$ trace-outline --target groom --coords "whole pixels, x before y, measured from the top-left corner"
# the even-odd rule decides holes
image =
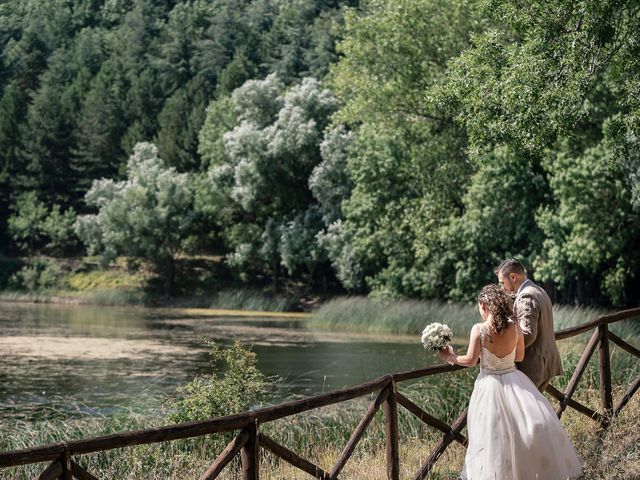
[[[517,259],[506,259],[494,271],[500,283],[504,289],[515,294],[514,309],[514,314],[524,333],[525,349],[525,355],[522,362],[517,363],[517,367],[531,379],[541,392],[545,390],[550,380],[555,376],[563,373],[561,361],[555,339],[551,301],[545,290],[528,279],[525,269]]]

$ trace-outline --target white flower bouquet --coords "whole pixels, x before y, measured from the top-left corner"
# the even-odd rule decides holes
[[[428,350],[437,351],[448,346],[453,336],[453,332],[447,325],[440,323],[431,323],[425,327],[422,333],[421,340],[424,348]]]

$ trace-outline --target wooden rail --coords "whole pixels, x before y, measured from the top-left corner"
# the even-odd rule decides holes
[[[191,422],[151,429],[125,432],[82,440],[57,443],[16,451],[0,452],[0,468],[45,462],[52,462],[34,479],[45,480],[98,480],[95,476],[76,463],[72,457],[106,450],[201,436],[219,432],[240,431],[198,480],[214,480],[234,457],[241,454],[242,476],[243,480],[258,480],[260,449],[265,449],[297,468],[320,480],[333,480],[337,479],[375,415],[382,407],[385,419],[387,480],[399,480],[398,404],[428,425],[442,432],[443,436],[413,478],[419,480],[424,479],[453,440],[465,446],[468,440],[461,433],[466,424],[466,409],[451,426],[430,414],[396,390],[399,382],[461,370],[460,366],[438,365],[420,369],[390,374],[359,385],[274,406],[197,422]],[[557,411],[558,418],[568,406],[598,422],[603,427],[607,427],[614,416],[618,414],[640,387],[640,375],[635,379],[614,406],[612,397],[609,341],[636,357],[640,357],[640,350],[608,331],[608,324],[640,316],[640,307],[602,316],[590,322],[556,332],[556,339],[561,340],[594,330],[564,392],[550,385],[547,391],[560,402]],[[377,392],[376,396],[357,426],[330,472],[326,471],[260,432],[260,425],[282,418],[368,395]],[[596,348],[598,348],[602,412],[596,412],[571,398]]]

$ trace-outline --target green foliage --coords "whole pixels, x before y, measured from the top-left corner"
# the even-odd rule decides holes
[[[14,241],[19,248],[31,255],[39,248],[45,248],[54,253],[63,253],[70,247],[74,246],[77,240],[73,228],[76,217],[75,211],[71,208],[63,212],[57,204],[49,211],[45,204],[39,200],[36,191],[29,191],[18,196],[13,207],[14,213],[9,218],[8,223],[9,231]]]
[[[181,171],[199,169],[198,137],[209,101],[225,97],[246,81],[277,71],[290,83],[308,74],[324,75],[334,57],[335,27],[341,20],[340,6],[358,3],[315,0],[298,2],[240,1],[104,1],[84,0],[41,2],[27,0],[23,2],[5,3],[0,7],[0,185],[0,236],[5,244],[8,237],[6,222],[10,201],[23,191],[36,190],[47,205],[84,211],[83,197],[95,179],[121,177],[126,169],[127,155],[139,141],[155,141],[165,162]]]
[[[115,289],[123,289],[134,290],[142,286],[143,278],[138,274],[134,274],[119,270],[111,270],[93,269],[95,270],[83,271],[79,270],[75,271],[68,276],[68,284],[70,288],[76,291],[93,291]]]
[[[18,197],[14,206],[14,213],[9,219],[8,223],[9,227],[9,231],[13,238],[15,243],[21,248],[31,253],[36,245],[42,240],[42,225],[46,218],[47,214],[47,207],[38,199],[37,192],[31,191],[23,194]]]
[[[78,235],[92,252],[100,253],[106,262],[114,260],[116,256],[123,255],[147,259],[153,264],[157,272],[165,281],[165,295],[173,294],[176,256],[180,253],[183,241],[187,238],[194,216],[192,209],[193,195],[188,174],[177,174],[173,168],[167,168],[158,156],[157,148],[153,144],[141,143],[136,146],[127,166],[127,180],[120,182],[105,179],[94,182],[86,197],[87,203],[99,209],[98,214],[79,216],[75,226]]]
[[[267,388],[267,379],[257,366],[257,355],[249,349],[242,346],[239,341],[228,347],[221,347],[213,342],[209,342],[211,360],[215,365],[224,362],[224,373],[221,375],[214,370],[211,375],[205,377],[199,376],[184,386],[179,388],[181,398],[172,403],[170,407],[172,411],[167,418],[170,422],[178,423],[199,420],[237,413],[247,410],[263,401]]]
[[[511,0],[362,0],[251,0],[108,1],[85,0],[40,2],[4,2],[0,16],[0,244],[33,252],[45,248],[58,255],[78,248],[68,228],[75,211],[86,213],[85,194],[99,178],[123,179],[127,173],[127,154],[140,142],[155,142],[166,166],[191,175],[195,205],[167,248],[125,248],[124,238],[156,236],[151,245],[163,245],[155,225],[133,234],[122,222],[107,242],[131,254],[151,259],[171,290],[174,254],[188,247],[224,255],[241,280],[262,283],[269,273],[276,290],[283,275],[309,284],[335,276],[346,289],[380,296],[452,299],[468,298],[491,277],[491,267],[504,256],[520,256],[539,280],[556,284],[559,301],[633,303],[638,297],[638,214],[640,210],[640,15],[633,1]],[[86,228],[92,248],[113,257]],[[26,192],[36,192],[37,200],[23,201]]]
[[[464,158],[465,135],[442,110],[425,102],[425,91],[446,79],[447,61],[468,46],[468,38],[483,25],[471,2],[458,1],[445,3],[431,0],[413,0],[408,2],[369,1],[346,14],[345,37],[338,47],[343,56],[332,71],[332,83],[342,104],[335,118],[353,127],[355,139],[348,149],[347,172],[353,186],[349,197],[342,202],[342,223],[328,230],[346,250],[332,246],[330,257],[339,278],[352,287],[365,287],[385,296],[445,297],[449,292],[451,264],[448,260],[443,232],[451,216],[460,211],[462,191],[474,169]]]
[[[452,61],[448,81],[431,92],[431,100],[454,113],[457,120],[467,129],[470,158],[484,163],[496,147],[506,146],[515,155],[529,162],[540,179],[548,185],[537,192],[549,192],[532,200],[530,190],[519,190],[518,196],[533,204],[527,205],[526,212],[536,211],[533,241],[524,250],[508,245],[497,251],[529,257],[538,270],[541,279],[555,282],[562,288],[564,297],[587,303],[604,295],[614,304],[625,303],[627,294],[638,295],[631,287],[639,267],[638,256],[630,246],[638,237],[636,214],[633,204],[634,176],[638,171],[637,140],[639,103],[635,94],[640,84],[640,65],[638,61],[639,17],[631,2],[573,2],[562,0],[550,2],[535,1],[525,4],[508,0],[483,1],[485,14],[504,27],[491,29],[473,39],[473,46]]]
[[[600,284],[599,289],[615,306],[628,300],[624,297],[629,282],[633,281],[640,264],[640,256],[634,246],[640,236],[640,225],[637,219],[638,210],[634,209],[631,200],[632,191],[631,176],[627,165],[613,162],[613,146],[610,139],[605,138],[601,143],[577,155],[565,149],[549,160],[550,185],[553,190],[555,202],[540,209],[537,218],[545,237],[541,253],[536,260],[540,276],[553,280],[558,286],[565,286],[576,280],[580,286],[588,278],[597,280]],[[590,291],[575,292],[579,300],[584,302]]]
[[[48,240],[46,247],[54,252],[63,253],[70,250],[77,245],[77,238],[74,227],[77,216],[73,208],[69,208],[65,212],[61,212],[60,206],[55,204],[41,226],[43,234]]]
[[[485,11],[502,29],[492,29],[474,38],[473,46],[453,61],[449,82],[440,99],[456,110],[457,118],[468,128],[471,153],[505,143],[533,154],[540,154],[559,136],[569,135],[577,124],[584,128],[602,107],[593,102],[607,102],[607,89],[622,101],[615,107],[625,111],[638,108],[638,102],[630,92],[635,90],[640,73],[638,68],[637,43],[640,21],[632,2],[575,2],[567,0],[520,2],[512,0],[488,0],[482,2]],[[595,98],[592,89],[600,89],[604,79],[607,86]]]
[[[50,260],[38,258],[26,265],[20,270],[12,275],[8,283],[8,288],[16,290],[26,290],[30,292],[43,291],[51,289],[64,288],[66,285],[66,272],[64,272],[59,263]]]
[[[200,134],[200,150],[209,169],[204,180],[200,182],[197,196],[199,209],[211,215],[226,228],[221,235],[233,253],[227,257],[230,264],[243,275],[271,269],[275,286],[280,264],[292,275],[302,271],[312,279],[316,265],[324,259],[315,237],[324,225],[316,208],[308,184],[309,177],[322,160],[320,146],[329,116],[335,109],[335,99],[321,83],[311,78],[306,78],[299,84],[287,89],[276,75],[272,74],[263,80],[251,80],[233,92],[231,99],[213,103],[208,110],[205,126]],[[222,106],[233,109],[234,115],[219,116]]]
[[[470,180],[462,200],[463,204],[463,214],[452,218],[447,230],[449,253],[454,261],[455,273],[450,298],[474,300],[478,286],[495,281],[493,270],[505,257],[517,257],[527,265],[542,246],[542,234],[536,222],[535,211],[549,193],[543,170],[527,157],[515,154],[511,149],[503,147],[487,154]]]
[[[9,279],[21,268],[22,264],[18,260],[10,258],[5,257],[0,255],[0,289],[4,289],[7,287]]]
[[[347,156],[347,176],[353,187],[340,204],[340,220],[322,234],[337,277],[349,288],[364,288],[380,296],[418,296],[428,298],[470,298],[481,285],[492,280],[492,268],[503,257],[517,256],[533,268],[536,278],[558,284],[560,300],[601,301],[624,304],[639,293],[632,285],[640,264],[631,243],[637,239],[638,159],[638,84],[638,15],[631,3],[548,1],[519,2],[507,0],[446,3],[426,0],[396,3],[371,0],[347,12],[344,39],[337,45],[343,56],[332,70],[332,83],[342,104],[334,118],[351,126],[355,137]],[[616,214],[605,215],[612,204]]]

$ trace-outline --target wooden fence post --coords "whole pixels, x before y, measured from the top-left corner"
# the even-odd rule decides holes
[[[387,468],[387,480],[399,480],[399,444],[398,421],[396,390],[395,382],[392,378],[388,387],[389,393],[383,405],[385,418],[386,430],[386,446]]]
[[[258,440],[258,422],[257,419],[250,423],[245,429],[249,435],[249,437],[242,449],[241,460],[242,458],[242,464],[243,480],[259,480],[259,450],[260,448]]]
[[[60,457],[60,461],[62,465],[62,473],[60,477],[61,480],[73,480],[71,468],[70,456],[67,451]]]
[[[599,360],[601,389],[601,396],[603,411],[607,424],[611,416],[613,405],[612,395],[610,358],[609,341],[608,326],[606,322],[602,322],[599,327],[600,333]]]

